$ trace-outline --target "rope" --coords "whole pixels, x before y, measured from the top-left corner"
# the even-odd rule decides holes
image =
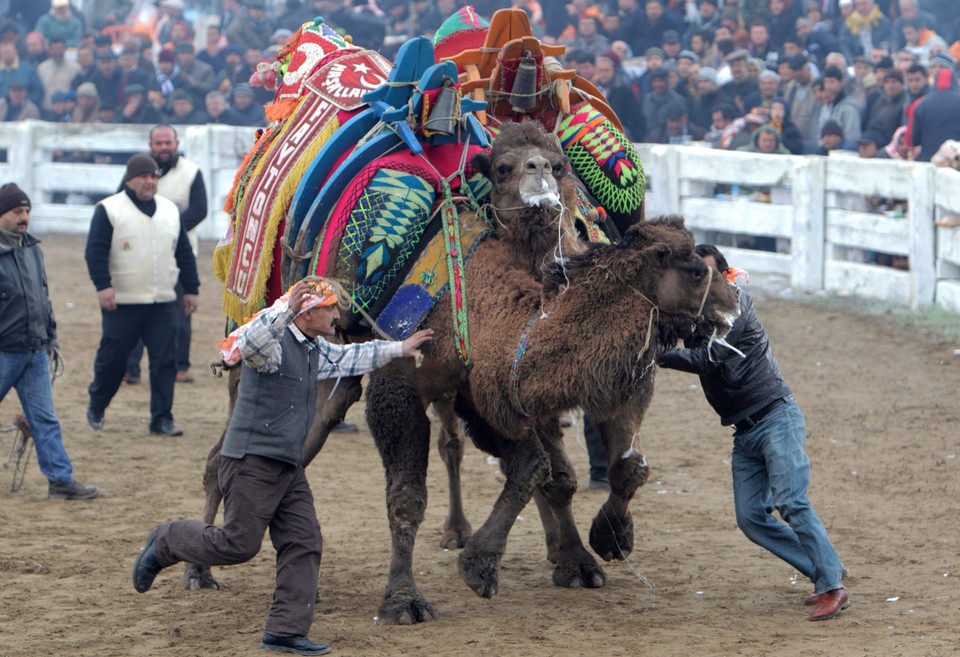
[[[708,275],[707,282],[701,302],[697,313],[697,317],[702,316],[703,310],[712,281],[713,273],[713,267],[708,267]]]
[[[526,417],[531,417],[523,408],[519,398],[519,387],[521,379],[520,366],[522,360],[527,350],[529,335],[534,325],[541,316],[541,310],[537,309],[527,322],[520,335],[511,368],[509,393],[510,401],[521,414]]]

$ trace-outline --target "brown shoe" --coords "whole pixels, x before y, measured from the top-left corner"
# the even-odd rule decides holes
[[[843,587],[819,594],[815,608],[807,618],[812,621],[826,620],[837,616],[841,611],[849,606],[849,601],[847,593]]]
[[[176,383],[193,383],[195,380],[191,373],[188,371],[178,371],[176,374]]]

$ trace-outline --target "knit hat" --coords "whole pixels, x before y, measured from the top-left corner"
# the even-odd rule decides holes
[[[233,88],[232,92],[234,97],[238,95],[244,95],[252,97],[254,96],[254,91],[251,85],[244,83],[237,83]]]
[[[76,90],[76,95],[79,97],[86,97],[99,99],[99,93],[94,83],[88,81],[79,85]]]
[[[662,49],[657,47],[652,47],[647,49],[644,55],[645,58],[648,58],[652,56],[657,56],[662,60],[666,60],[666,55]]]
[[[147,153],[137,153],[130,157],[127,163],[124,178],[124,182],[140,175],[158,172],[159,167],[157,163],[151,155]]]
[[[14,183],[9,183],[0,187],[0,216],[18,207],[31,207],[31,203],[27,194]]]
[[[823,126],[821,130],[821,136],[833,135],[836,136],[843,137],[843,130],[839,123],[833,120],[828,120]]]
[[[950,67],[954,67],[954,62],[952,58],[948,53],[938,52],[930,57],[929,62],[930,64],[934,64],[934,63]]]
[[[697,79],[705,79],[709,80],[714,83],[717,83],[718,79],[717,76],[717,72],[714,68],[710,67],[702,67],[697,74]]]

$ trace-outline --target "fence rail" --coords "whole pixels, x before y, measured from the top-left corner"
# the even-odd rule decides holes
[[[32,227],[38,232],[85,233],[88,229],[95,199],[114,193],[121,183],[126,161],[130,154],[148,149],[149,125],[90,125],[28,121],[0,124],[0,149],[6,150],[6,160],[0,164],[0,181],[14,181],[26,190],[34,204],[32,211]],[[203,173],[208,195],[208,218],[197,228],[200,239],[218,239],[223,233],[229,218],[222,208],[243,155],[254,143],[253,129],[216,125],[176,126],[183,154],[199,165]]]
[[[927,164],[846,157],[782,156],[720,151],[693,146],[640,145],[639,150],[649,179],[647,214],[682,213],[699,239],[722,243],[731,261],[748,270],[787,276],[793,288],[810,292],[823,290],[893,301],[916,309],[934,304],[960,314],[960,173]],[[37,232],[86,233],[95,199],[118,189],[128,154],[147,149],[149,126],[83,125],[30,122],[0,124],[0,150],[6,151],[6,160],[0,163],[0,181],[17,181],[34,201],[32,226]],[[182,152],[201,167],[206,182],[210,214],[198,229],[201,239],[219,239],[229,218],[222,208],[244,152],[254,144],[253,129],[206,125],[178,127]],[[876,253],[889,264],[891,259],[902,259],[908,266],[897,268],[876,263]],[[882,213],[871,199],[890,200]],[[748,196],[741,192],[750,189],[763,191]]]
[[[863,159],[847,156],[826,157],[769,155],[711,150],[703,147],[640,145],[640,154],[649,178],[647,217],[663,213],[682,213],[698,238],[724,244],[729,259],[745,269],[788,276],[792,287],[809,292],[823,290],[897,302],[915,309],[935,305],[960,314],[960,173],[923,163]],[[744,195],[744,188],[762,191]]]

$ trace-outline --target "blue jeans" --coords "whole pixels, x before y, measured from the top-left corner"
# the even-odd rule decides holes
[[[0,401],[12,387],[16,389],[24,414],[30,425],[36,450],[39,468],[51,483],[69,483],[73,481],[71,461],[64,448],[60,424],[54,408],[48,359],[46,351],[42,349],[34,353],[0,352]]]
[[[809,578],[814,584],[816,594],[842,587],[843,567],[822,523],[807,498],[810,464],[803,448],[806,436],[805,420],[794,399],[790,398],[778,405],[748,431],[734,434],[732,465],[734,500],[738,526],[749,539],[782,559]],[[771,515],[775,508],[785,523]]]

